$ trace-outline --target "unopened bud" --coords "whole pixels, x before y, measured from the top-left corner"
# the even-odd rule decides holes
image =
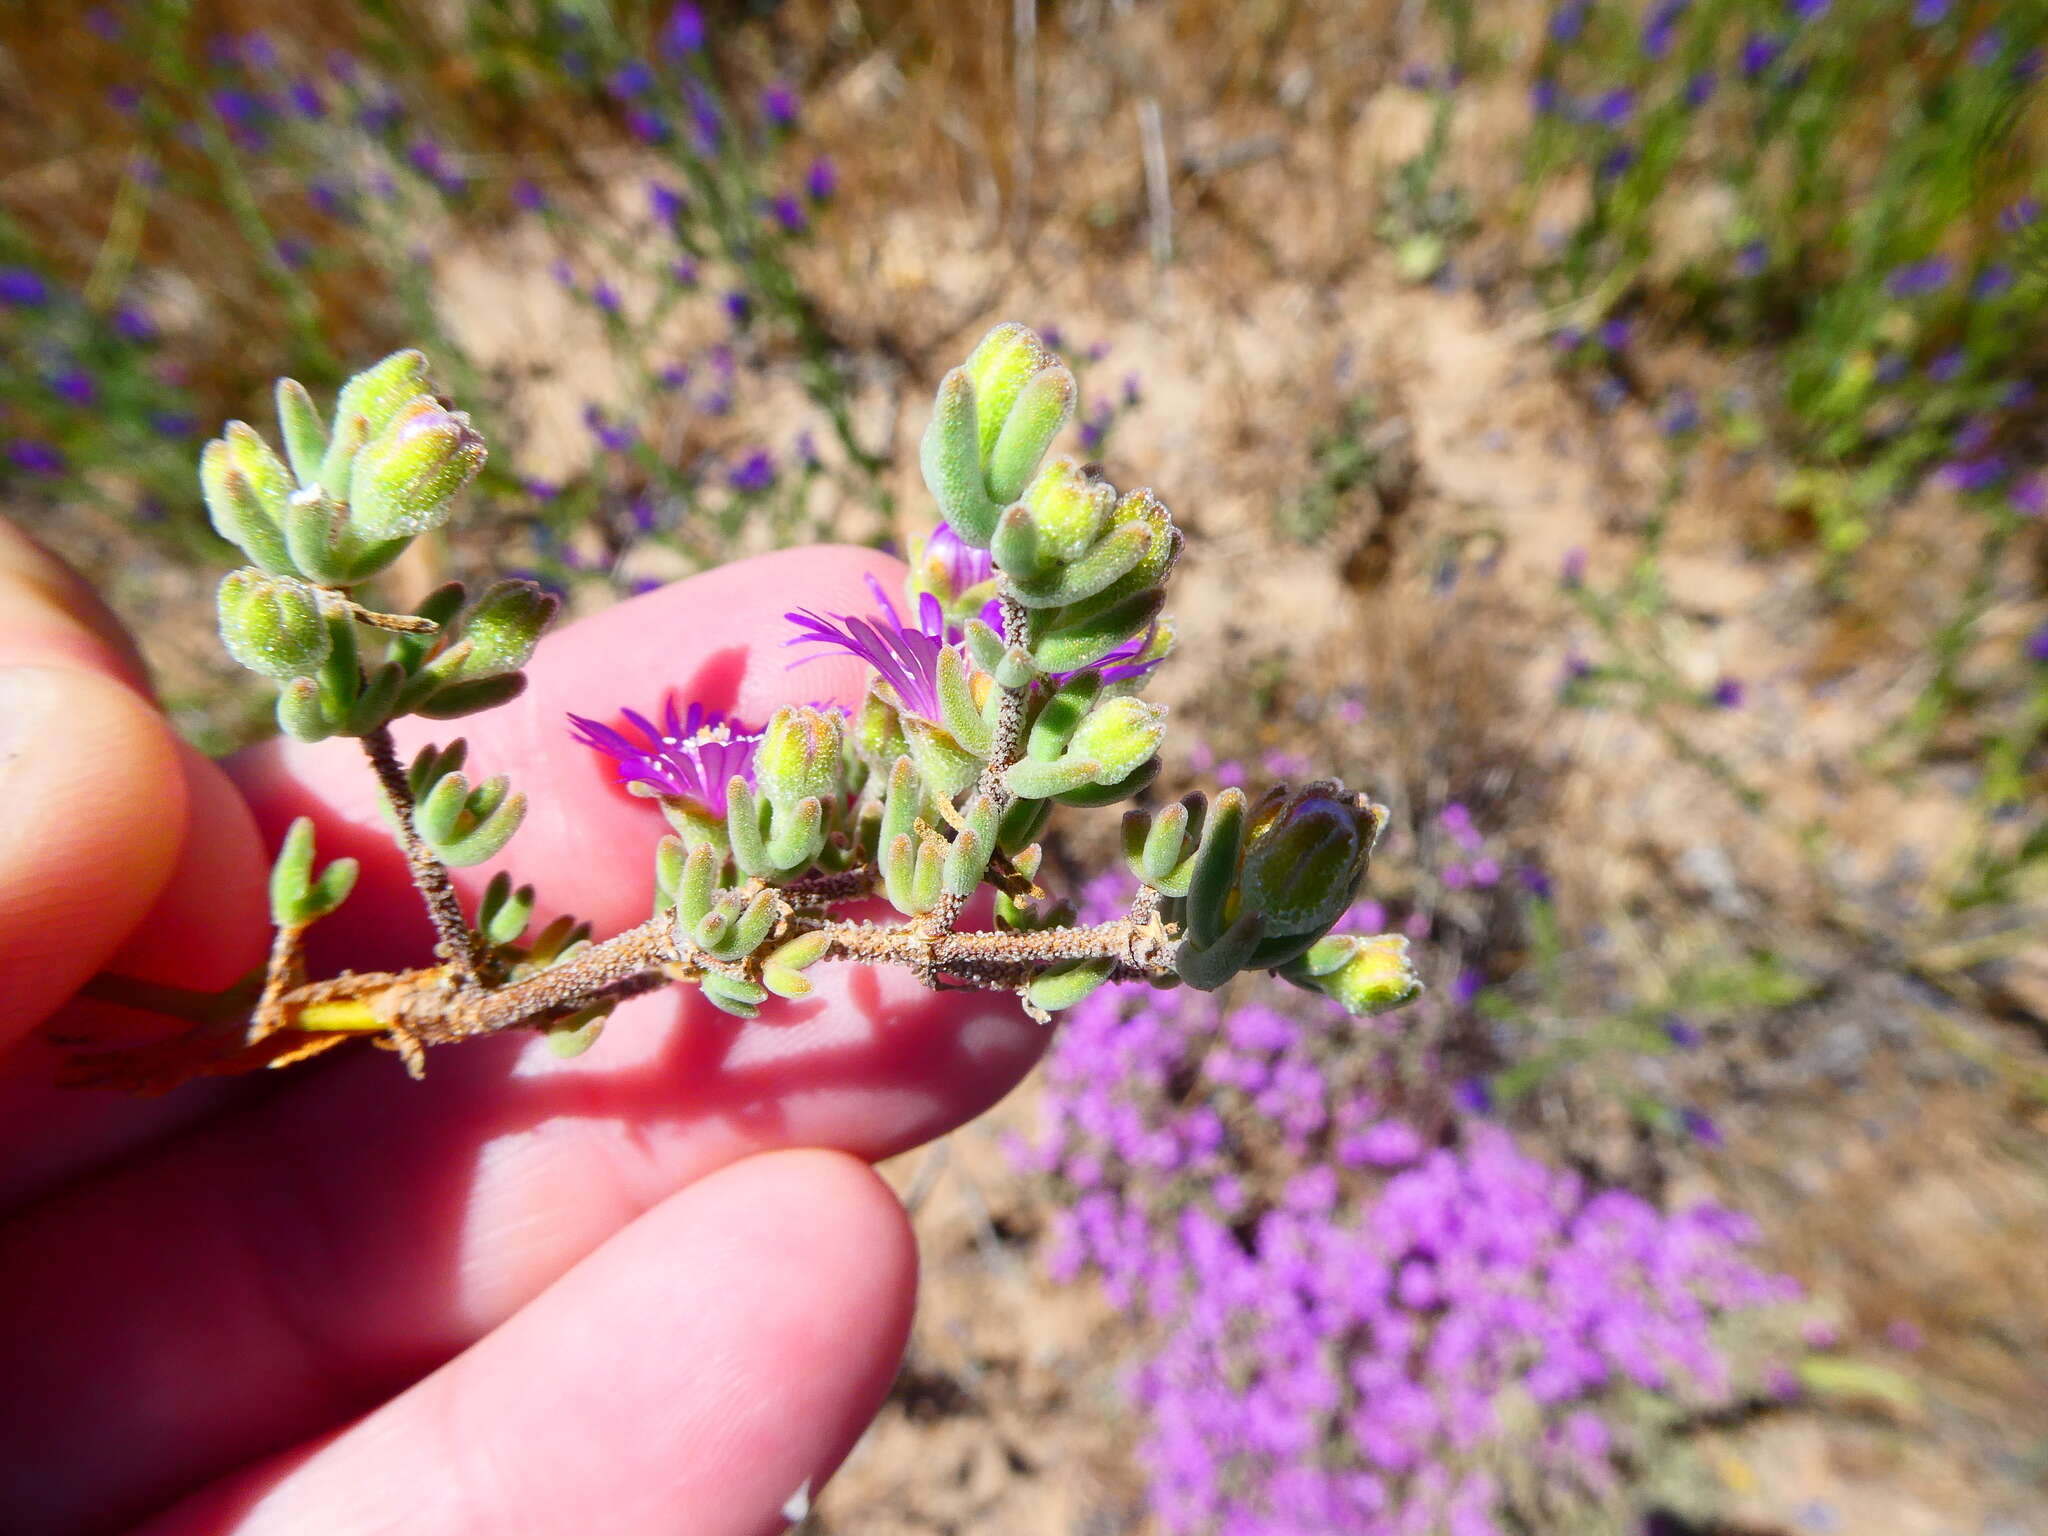
[[[826,799],[836,793],[840,783],[842,718],[838,711],[805,706],[784,706],[771,717],[755,755],[754,768],[759,791],[777,808],[793,806],[807,798]]]
[[[459,672],[465,680],[515,673],[526,665],[538,642],[560,607],[560,600],[529,580],[504,580],[486,590],[461,621],[459,632],[471,648]]]
[[[1389,1011],[1410,1002],[1423,988],[1412,964],[1407,937],[1395,933],[1371,937],[1343,936],[1321,941],[1316,948],[1339,943],[1350,946],[1350,952],[1339,967],[1316,978],[1313,984],[1342,1005],[1353,1017]]]
[[[1244,909],[1264,915],[1269,936],[1300,935],[1326,929],[1348,907],[1362,878],[1381,815],[1364,797],[1347,795],[1341,785],[1325,780],[1289,794],[1283,787],[1269,792],[1251,814],[1240,883]]]
[[[302,583],[245,568],[230,573],[219,585],[217,602],[220,632],[226,649],[242,665],[264,675],[284,681],[312,673],[327,658],[331,647],[329,630],[315,593]]]
[[[385,540],[425,533],[447,521],[451,500],[480,469],[487,455],[482,437],[473,430],[467,413],[445,411],[429,397],[421,396],[406,406],[381,435],[372,439],[356,457],[349,488],[350,522],[356,532],[367,539]]]
[[[1082,721],[1068,746],[1067,757],[1092,760],[1100,766],[1091,781],[1105,785],[1118,783],[1153,756],[1164,737],[1166,708],[1127,694],[1098,704]]]
[[[1091,548],[1110,520],[1115,501],[1115,490],[1106,482],[1088,476],[1073,459],[1062,457],[1047,464],[1030,484],[1023,497],[1044,555],[1061,562],[1072,562]]]

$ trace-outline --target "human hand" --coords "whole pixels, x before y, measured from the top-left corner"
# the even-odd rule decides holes
[[[141,1529],[150,1533],[591,1532],[688,1536],[777,1530],[789,1495],[826,1477],[872,1416],[893,1374],[912,1313],[916,1256],[901,1208],[864,1164],[945,1132],[1000,1098],[1035,1060],[1042,1035],[1007,998],[921,991],[903,972],[822,967],[814,997],[737,1022],[679,987],[621,1006],[590,1053],[565,1063],[533,1037],[489,1039],[431,1053],[425,1083],[410,1084],[389,1054],[354,1047],[291,1072],[192,1086],[150,1102],[52,1089],[55,1054],[34,1026],[91,1035],[141,1021],[76,991],[99,970],[185,988],[220,989],[263,960],[268,852],[295,814],[317,817],[319,858],[361,857],[356,893],[312,934],[314,972],[425,961],[432,935],[374,807],[372,782],[352,743],[273,744],[220,767],[178,742],[152,704],[128,641],[79,581],[0,522],[0,1326],[0,1523],[11,1536]],[[402,722],[401,750],[462,733],[481,772],[508,772],[534,808],[503,858],[457,877],[472,896],[501,862],[539,887],[538,922],[567,909],[611,933],[646,916],[660,821],[564,730],[563,715],[657,705],[666,689],[759,720],[784,701],[857,698],[862,668],[851,658],[786,672],[784,610],[865,607],[863,573],[893,564],[866,552],[812,548],[747,561],[610,609],[544,641],[520,701],[457,726]]]

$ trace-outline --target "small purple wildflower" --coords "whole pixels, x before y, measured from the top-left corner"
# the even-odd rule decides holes
[[[1781,40],[1768,34],[1752,32],[1744,39],[1739,52],[1740,66],[1745,78],[1754,80],[1766,72],[1781,54],[1783,47]]]
[[[27,474],[51,477],[60,476],[66,472],[68,463],[61,450],[49,442],[32,439],[15,439],[8,444],[8,458],[15,467]]]
[[[585,406],[584,419],[586,426],[603,449],[613,452],[623,452],[631,449],[637,441],[637,433],[630,423],[613,423],[596,404],[590,404]]]
[[[1642,50],[1645,56],[1651,59],[1662,59],[1670,53],[1675,40],[1677,24],[1688,7],[1689,0],[1659,0],[1646,17],[1643,31]]]
[[[1803,24],[1819,20],[1829,9],[1833,0],[1787,0],[1787,10],[1796,22]]]
[[[1716,1147],[1724,1146],[1724,1139],[1718,1126],[1711,1117],[1697,1107],[1687,1106],[1681,1112],[1681,1122],[1686,1134],[1705,1145]]]
[[[760,106],[763,117],[777,128],[787,128],[793,125],[798,113],[797,101],[794,91],[785,84],[777,82],[764,89],[760,98]]]
[[[1552,40],[1560,44],[1569,44],[1577,40],[1583,30],[1589,6],[1589,0],[1563,0],[1552,13],[1548,26],[1549,34]]]
[[[521,178],[513,187],[512,195],[515,206],[526,212],[542,212],[548,207],[548,200],[544,191],[538,184],[529,179]]]
[[[661,144],[669,138],[669,129],[665,120],[658,114],[637,106],[627,108],[625,116],[629,131],[640,141],[647,144]]]
[[[1995,263],[1985,267],[1977,276],[1972,286],[1973,296],[1979,299],[1989,299],[1999,296],[2010,289],[2014,280],[2013,270],[2005,264]]]
[[[696,4],[684,0],[673,8],[663,30],[662,38],[663,46],[670,55],[678,57],[698,52],[704,47],[706,34],[702,12]]]
[[[1624,88],[1617,88],[1604,93],[1594,101],[1589,112],[1590,120],[1602,126],[1616,128],[1624,126],[1633,114],[1635,103],[1634,91]]]
[[[1724,675],[1716,681],[1709,695],[1710,701],[1715,707],[1726,710],[1733,710],[1741,707],[1745,699],[1745,686],[1739,677]]]
[[[1918,297],[1937,292],[1949,282],[1953,271],[1951,263],[1945,257],[1933,256],[1919,261],[1908,263],[1893,270],[1886,280],[1887,289],[1896,298]]]
[[[753,758],[761,738],[759,730],[693,702],[684,716],[670,695],[659,726],[630,708],[619,711],[634,734],[570,713],[576,739],[613,760],[620,784],[643,786],[656,795],[687,797],[715,817],[724,817],[729,782],[735,777],[754,783]]]
[[[744,291],[735,289],[727,292],[721,297],[721,306],[735,326],[745,326],[752,316],[752,303],[750,298]]]
[[[650,213],[657,223],[666,226],[673,226],[680,220],[687,206],[687,199],[684,193],[664,183],[656,181],[648,184],[647,191]]]
[[[2048,623],[2044,623],[2028,637],[2025,649],[2029,660],[2037,664],[2048,665]]]
[[[111,318],[112,328],[121,339],[137,346],[149,345],[159,339],[159,329],[146,310],[135,304],[123,304],[116,309]]]
[[[1530,97],[1532,111],[1539,117],[1557,115],[1562,101],[1560,89],[1555,80],[1548,76],[1541,76],[1532,84]]]
[[[1929,380],[1938,383],[1948,383],[1959,377],[1963,370],[1966,359],[1962,348],[1951,348],[1938,355],[1927,365],[1926,374]]]
[[[1604,182],[1617,179],[1635,164],[1638,152],[1632,145],[1622,144],[1615,147],[1603,156],[1596,167],[1596,178]]]
[[[777,194],[769,200],[769,210],[773,218],[786,234],[801,234],[808,225],[808,218],[801,204],[793,197],[787,194]]]
[[[173,411],[158,411],[151,414],[149,422],[152,431],[162,437],[174,440],[188,438],[195,433],[197,425],[196,419],[188,413]]]
[[[600,279],[591,287],[590,296],[592,301],[598,309],[609,315],[619,315],[622,305],[621,296],[615,286],[605,279]]]
[[[1947,19],[1953,8],[1953,0],[1915,0],[1912,15],[1913,24],[1925,28],[1932,27]]]
[[[2002,209],[1998,219],[2000,229],[2009,234],[2016,234],[2030,227],[2040,219],[2044,204],[2037,198],[2028,194]]]
[[[1717,83],[1717,76],[1712,70],[1700,70],[1689,76],[1682,91],[1682,100],[1689,109],[1696,109],[1704,105],[1713,96]]]
[[[643,60],[630,60],[614,71],[607,84],[612,94],[624,101],[647,95],[656,85],[655,71]]]
[[[836,169],[833,161],[827,157],[821,156],[813,160],[806,174],[805,187],[807,196],[813,201],[821,204],[830,201],[836,193],[838,182]]]
[[[669,269],[670,278],[677,286],[686,290],[694,290],[699,284],[699,272],[695,262],[687,258],[681,258],[674,262]]]
[[[2014,508],[2024,516],[2035,518],[2048,517],[2048,474],[2037,473],[2018,482],[2010,489],[2009,499]]]
[[[1994,25],[1986,29],[1971,46],[1967,55],[1969,63],[1974,67],[1987,68],[1996,63],[2003,53],[2006,45],[2005,35]]]
[[[97,402],[99,395],[98,384],[89,372],[74,365],[60,370],[48,382],[53,393],[70,404],[82,408],[90,408]]]
[[[1965,494],[1980,493],[1994,489],[2006,478],[2010,466],[2001,455],[1991,454],[1975,458],[1951,460],[1943,466],[1940,472],[1942,479],[1954,489]]]
[[[1669,1041],[1678,1048],[1688,1050],[1696,1048],[1702,1044],[1704,1037],[1700,1030],[1676,1014],[1664,1020],[1663,1031]]]
[[[777,481],[777,470],[773,456],[764,448],[754,450],[727,471],[727,482],[732,489],[743,494],[758,494],[771,489]]]

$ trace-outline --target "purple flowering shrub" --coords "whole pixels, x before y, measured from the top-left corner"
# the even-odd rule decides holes
[[[1171,1533],[1496,1533],[1625,1510],[1685,1418],[1793,1390],[1773,1354],[1792,1347],[1794,1284],[1755,1265],[1745,1218],[1707,1205],[1669,1215],[1623,1189],[1597,1190],[1520,1149],[1504,1127],[1455,1112],[1439,1085],[1391,1069],[1393,1036],[1332,1012],[1182,993],[1101,992],[1068,1012],[1047,1064],[1043,1135],[1016,1153],[1023,1166],[1052,1175],[1064,1201],[1049,1242],[1055,1277],[1098,1276],[1110,1301],[1144,1325],[1146,1345],[1130,1379],[1157,1516]],[[1114,907],[1114,880],[1090,886],[1090,908]]]

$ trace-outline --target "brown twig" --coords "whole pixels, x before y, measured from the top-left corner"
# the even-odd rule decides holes
[[[483,980],[487,957],[464,913],[446,868],[421,838],[414,821],[414,799],[388,727],[379,727],[361,737],[362,745],[397,820],[399,841],[406,855],[412,879],[420,893],[437,934],[436,953],[453,968],[456,985],[475,989]]]

